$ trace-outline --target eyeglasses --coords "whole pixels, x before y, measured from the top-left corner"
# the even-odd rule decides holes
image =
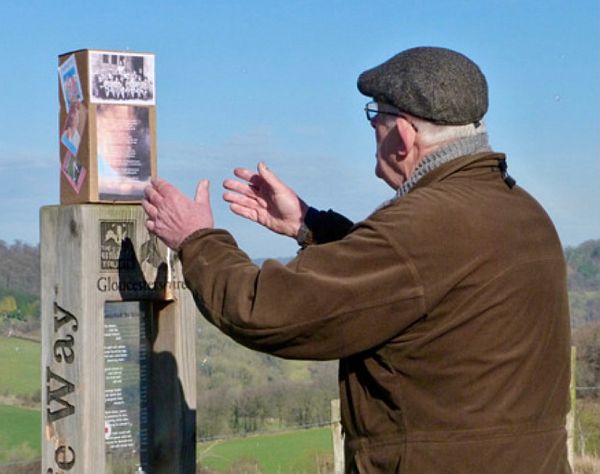
[[[418,133],[418,129],[414,123],[404,114],[394,107],[390,105],[386,104],[381,104],[375,101],[371,101],[366,104],[364,109],[366,113],[367,119],[369,122],[373,122],[380,114],[389,115],[402,118],[406,120],[412,127]]]

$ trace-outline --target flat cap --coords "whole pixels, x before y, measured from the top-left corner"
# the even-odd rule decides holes
[[[485,77],[477,65],[467,57],[459,53],[445,48],[433,47],[419,47],[403,51],[382,64],[364,72],[358,77],[358,88],[361,93],[379,102],[386,103],[414,116],[439,124],[450,125],[463,125],[479,121],[488,110],[488,89]]]

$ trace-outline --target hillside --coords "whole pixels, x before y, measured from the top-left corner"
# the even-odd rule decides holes
[[[15,325],[6,324],[7,320],[24,322],[16,325],[18,329],[27,332],[39,325],[39,295],[40,285],[39,246],[34,247],[17,241],[10,245],[0,239],[0,311],[0,334],[8,332],[9,326],[15,329]],[[567,262],[568,281],[572,325],[573,329],[594,322],[600,322],[600,240],[589,240],[576,247],[565,247],[565,254]],[[265,259],[260,259],[255,261],[259,266]],[[290,259],[283,258],[279,261],[285,262]]]
[[[571,314],[572,327],[577,328],[583,325],[595,322],[600,322],[600,240],[590,240],[576,247],[567,247],[564,252],[567,260],[568,280]]]
[[[197,317],[198,405],[204,408],[198,411],[198,436],[205,439],[231,434],[273,430],[295,426],[316,425],[327,422],[329,418],[329,400],[337,396],[337,363],[286,361],[245,349],[220,333],[202,318]],[[574,329],[574,341],[578,346],[581,380],[592,385],[600,382],[600,371],[594,368],[597,361],[600,367],[600,355],[597,342],[600,338],[600,240],[590,240],[576,247],[565,249],[568,268],[568,278],[572,325]],[[0,252],[2,264],[0,268],[0,335],[18,334],[35,337],[39,335],[39,248],[17,242],[11,246],[0,240]],[[35,399],[36,393],[29,393],[30,399]]]
[[[197,412],[198,438],[208,438],[228,434],[275,430],[296,426],[311,426],[326,423],[330,420],[330,400],[337,397],[337,362],[312,362],[284,360],[244,348],[219,332],[202,318],[198,316],[197,365],[198,406],[204,407]]]
[[[40,288],[39,246],[34,247],[18,241],[10,245],[0,239],[0,291],[4,291],[15,292],[19,294],[38,296]]]

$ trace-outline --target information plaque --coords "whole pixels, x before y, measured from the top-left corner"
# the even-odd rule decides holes
[[[141,472],[150,473],[149,451],[151,446],[150,419],[150,342],[147,336],[147,323],[152,318],[152,303],[143,301],[128,301],[124,302],[106,302],[104,310],[105,412],[105,446],[107,473],[115,474]]]

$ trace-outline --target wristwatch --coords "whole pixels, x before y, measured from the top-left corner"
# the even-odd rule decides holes
[[[314,243],[313,238],[313,234],[304,221],[300,227],[296,239],[297,243],[303,248]]]
[[[299,245],[303,248],[309,245],[316,243],[314,238],[313,231],[311,228],[315,218],[318,214],[320,212],[310,206],[306,213],[303,221],[300,227],[296,236],[296,240]]]

